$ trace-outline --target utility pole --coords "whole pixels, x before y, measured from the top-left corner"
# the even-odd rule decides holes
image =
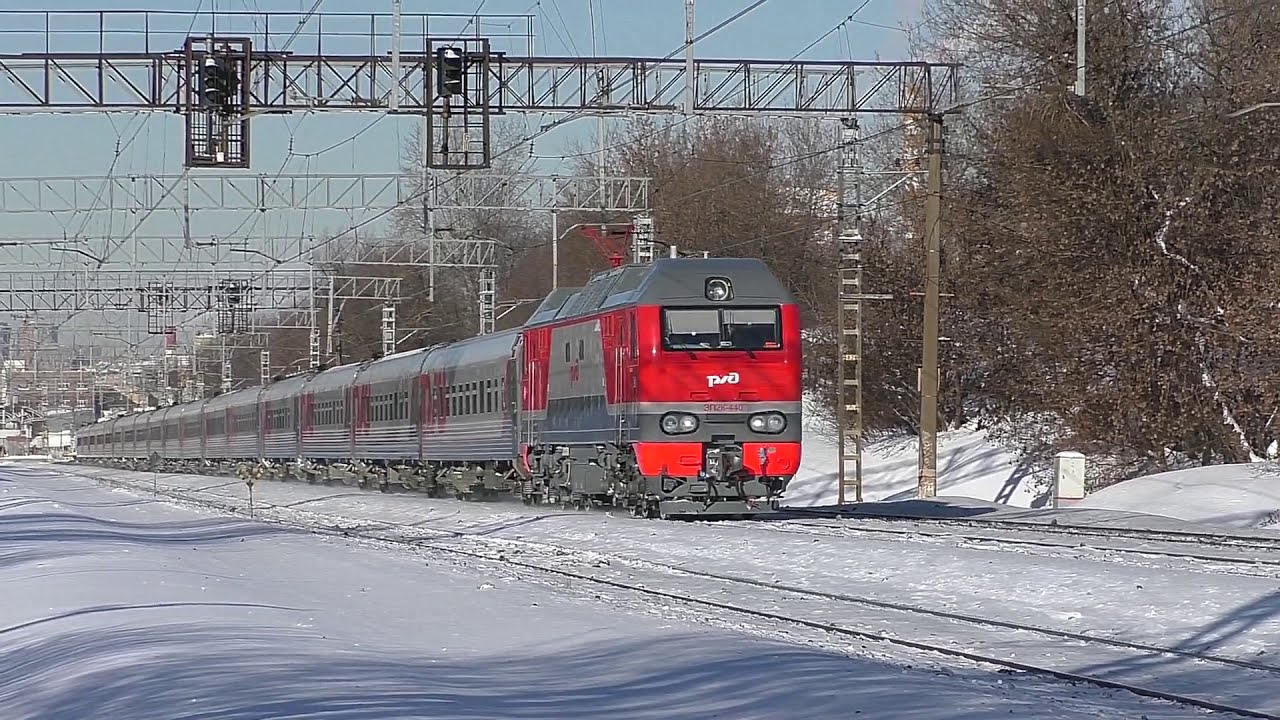
[[[1087,0],[1077,0],[1077,10],[1076,14],[1077,28],[1076,67],[1077,73],[1075,90],[1076,94],[1083,97],[1086,93],[1086,46]]]
[[[694,74],[694,0],[685,0],[685,115],[693,115],[698,83]]]
[[[928,163],[926,210],[925,214],[926,270],[924,289],[923,348],[919,385],[920,399],[919,466],[918,494],[922,499],[937,496],[937,434],[939,370],[938,361],[939,337],[941,215],[942,156],[945,150],[943,116],[932,112],[928,117],[926,148]]]
[[[435,299],[437,251],[435,220],[432,204],[433,203],[434,177],[430,163],[431,157],[429,116],[423,113],[420,130],[420,145],[422,149],[422,172],[423,222],[428,245],[428,301],[434,303]]]
[[[854,467],[853,502],[862,502],[863,474],[863,408],[862,389],[863,324],[862,303],[868,300],[892,299],[892,295],[869,295],[863,293],[862,224],[862,208],[860,151],[861,143],[860,128],[856,118],[844,118],[842,122],[840,164],[839,168],[838,239],[839,244],[838,351],[839,358],[837,383],[839,396],[837,406],[838,442],[838,505],[847,502],[847,466],[851,462]]]
[[[606,167],[606,137],[607,133],[605,113],[603,109],[605,102],[606,78],[604,69],[596,69],[596,93],[597,103],[601,108],[597,115],[597,133],[598,137],[597,158],[597,176],[599,183],[599,196],[602,221],[606,220],[604,208],[607,202]],[[594,0],[588,0],[591,38],[591,48],[592,56],[597,56],[597,32]]]
[[[558,289],[559,271],[559,241],[558,218],[558,211],[554,208],[551,212],[551,235],[552,275],[551,288],[553,291]]]
[[[392,0],[392,31],[391,70],[393,82],[391,86],[388,101],[388,110],[393,113],[399,110],[401,91],[401,49],[402,27],[402,0]]]

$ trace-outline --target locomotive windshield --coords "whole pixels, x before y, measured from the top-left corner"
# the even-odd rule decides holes
[[[735,308],[664,309],[664,349],[671,350],[771,350],[781,348],[781,324],[779,308]]]

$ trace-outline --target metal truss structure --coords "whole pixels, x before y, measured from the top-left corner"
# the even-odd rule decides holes
[[[242,264],[255,256],[274,264],[304,263],[314,239],[267,237],[201,237],[190,229],[202,214],[233,212],[339,211],[353,213],[395,209],[412,201],[422,179],[399,174],[268,175],[190,173],[171,175],[0,178],[0,213],[51,215],[116,212],[127,213],[132,229],[115,238],[6,235],[0,246],[0,262],[8,271],[55,267],[72,256],[90,260],[99,268],[165,269],[183,266]],[[644,177],[610,176],[593,178],[547,175],[506,175],[468,172],[433,178],[427,196],[434,208],[521,211],[599,210],[637,212],[650,207],[650,180]],[[360,264],[428,265],[433,259],[416,246],[397,241],[359,242],[353,249],[344,244],[343,260]],[[483,247],[461,247],[462,240],[437,240],[435,264],[444,267],[479,267],[478,261],[465,259],[491,253]],[[182,231],[166,234],[139,231],[148,216],[182,218]],[[321,245],[327,261],[336,260],[335,242]],[[451,265],[453,257],[465,258],[462,265]],[[130,253],[110,252],[126,246]],[[371,248],[372,255],[362,255],[364,247]]]
[[[385,14],[313,14],[314,45],[298,50],[275,50],[279,37],[270,30],[273,17],[277,28],[300,16],[295,13],[220,13],[216,34],[213,24],[176,38],[174,30],[158,31],[164,12],[99,11],[74,13],[97,26],[98,52],[45,49],[0,53],[0,72],[10,80],[0,93],[0,112],[88,112],[180,109],[189,85],[184,44],[188,38],[248,38],[253,48],[247,75],[248,114],[315,110],[388,111],[418,115],[439,110],[431,48],[440,41],[480,39],[480,28],[464,35],[433,16],[399,15],[400,32],[382,30],[397,19]],[[837,118],[863,113],[939,113],[956,103],[958,65],[918,62],[866,62],[692,58],[693,78],[687,78],[687,61],[662,58],[530,57],[510,53],[497,46],[487,52],[485,105],[492,113],[589,111],[625,113],[688,111],[699,113],[804,114]],[[337,50],[324,47],[324,26],[343,29],[347,46]],[[47,38],[57,20],[73,13],[45,12],[43,33]],[[683,107],[691,79],[693,108]],[[418,53],[401,51],[404,46],[424,49]],[[359,22],[368,32],[352,29]]]
[[[455,209],[554,211],[599,211],[640,212],[650,209],[650,178],[635,176],[616,176],[594,177],[543,175],[494,175],[470,172],[445,176],[431,175],[426,201],[435,210]]]
[[[222,212],[314,210],[358,211],[397,208],[413,200],[420,178],[397,174],[278,174],[187,173],[170,175],[27,177],[0,178],[0,213],[39,214],[105,212]],[[453,208],[550,211],[599,210],[639,211],[649,208],[650,180],[645,177],[587,177],[544,175],[511,175],[468,172],[437,180],[430,193],[430,204],[439,209]]]
[[[113,272],[99,272],[86,276],[50,277],[47,273],[9,272],[0,275],[0,313],[70,313],[90,311],[128,310],[167,317],[172,313],[204,313],[221,311],[243,313],[246,318],[260,310],[279,311],[286,314],[309,310],[311,293],[316,285],[331,286],[330,294],[342,298],[359,298],[390,302],[399,300],[400,278],[329,275],[315,280],[309,271],[284,270],[266,273],[256,270],[218,270],[205,273],[191,272],[176,281],[166,274]],[[232,320],[222,331],[231,334],[249,330]],[[157,322],[157,331],[174,323]]]
[[[335,267],[390,266],[424,267],[431,264],[460,269],[475,269],[496,268],[498,264],[499,246],[495,241],[486,239],[452,239],[438,238],[432,243],[425,239],[406,240],[398,239],[356,240],[345,242],[331,242],[324,247],[322,255],[317,255],[317,262]]]
[[[695,112],[841,116],[863,113],[936,112],[955,104],[955,66],[934,63],[695,59]],[[685,90],[684,61],[656,58],[496,57],[489,60],[489,106],[497,112],[539,112],[604,111],[636,113],[679,112]],[[0,113],[137,111],[178,109],[183,86],[184,56],[179,52],[123,52],[106,55],[71,53],[0,54],[0,71],[13,81],[0,96]],[[324,110],[389,111],[387,98],[396,85],[386,56],[313,56],[255,50],[251,66],[250,113]],[[421,114],[433,108],[428,56],[402,56],[399,113]],[[926,101],[915,107],[903,107],[909,88],[918,83],[928,88]]]

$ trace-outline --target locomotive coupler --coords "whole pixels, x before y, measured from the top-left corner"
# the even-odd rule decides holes
[[[744,468],[744,456],[743,449],[735,444],[717,444],[706,448],[703,476],[716,482],[725,482],[733,475]]]

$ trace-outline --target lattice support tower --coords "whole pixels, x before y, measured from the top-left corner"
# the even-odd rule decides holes
[[[641,213],[634,218],[634,229],[632,233],[632,262],[639,264],[647,264],[653,262],[655,255],[655,235],[653,217],[647,213]]]
[[[272,373],[271,360],[271,355],[269,349],[263,348],[259,354],[260,378],[260,386],[265,387],[271,382]]]
[[[479,327],[479,334],[489,334],[495,332],[496,300],[496,270],[492,268],[482,268],[479,274],[478,299]]]
[[[320,330],[317,318],[313,315],[310,320],[310,324],[308,336],[308,369],[315,372],[321,364],[321,355]]]
[[[862,502],[864,425],[862,384],[863,356],[863,303],[867,301],[892,299],[892,295],[864,294],[863,279],[864,268],[863,257],[861,178],[861,136],[857,119],[850,118],[842,121],[839,177],[840,191],[838,211],[839,268],[837,353],[839,361],[837,388],[839,396],[837,409],[838,447],[838,504],[845,504],[848,491],[852,486],[854,502]],[[851,482],[846,472],[851,463],[855,471]]]
[[[383,356],[388,356],[395,353],[397,345],[396,334],[396,307],[394,303],[389,302],[383,304],[381,318],[381,351]]]
[[[230,392],[232,388],[233,373],[232,358],[230,349],[224,341],[220,347],[221,372],[220,373],[220,392],[225,393]]]

